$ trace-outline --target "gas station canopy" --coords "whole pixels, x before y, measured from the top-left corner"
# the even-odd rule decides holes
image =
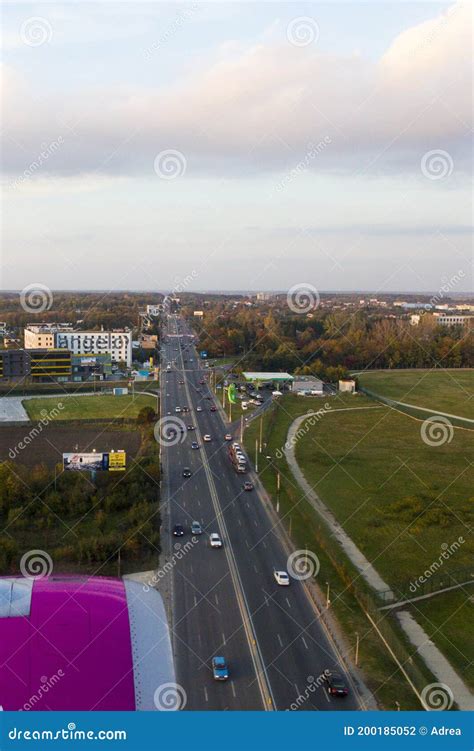
[[[263,382],[266,381],[270,382],[277,381],[283,382],[288,381],[292,381],[295,379],[289,373],[275,372],[244,372],[243,375],[246,381],[259,381]]]

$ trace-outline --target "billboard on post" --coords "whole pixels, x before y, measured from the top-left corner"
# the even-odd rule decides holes
[[[108,455],[108,467],[109,471],[125,471],[126,467],[126,451],[119,451],[117,452],[110,452]]]
[[[63,453],[63,467],[65,471],[96,471],[104,469],[104,456],[108,456],[100,452],[91,452],[89,453]]]
[[[85,453],[75,452],[63,453],[63,467],[65,471],[89,471],[93,472],[100,471],[124,471],[126,468],[126,451],[116,451],[114,452],[95,452]]]

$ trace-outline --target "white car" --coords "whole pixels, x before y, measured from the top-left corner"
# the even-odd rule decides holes
[[[181,407],[177,406],[176,408],[175,406],[175,413],[180,413],[181,411]]]
[[[216,533],[211,533],[209,539],[211,548],[222,548],[223,544],[221,539],[220,536]]]
[[[201,412],[203,411],[202,407],[198,406],[196,409],[197,412]]]
[[[277,583],[282,586],[289,586],[290,582],[289,576],[287,572],[285,571],[278,570],[274,570],[274,577]]]
[[[203,437],[204,442],[211,442],[212,439],[210,435],[209,434],[205,434]]]

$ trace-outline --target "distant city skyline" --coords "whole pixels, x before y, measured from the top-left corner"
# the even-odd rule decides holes
[[[36,282],[57,290],[169,290],[188,277],[187,290],[283,291],[305,281],[322,291],[431,294],[455,274],[460,279],[450,296],[472,291],[471,6],[462,2],[378,3],[133,3],[109,1],[85,5],[49,2],[10,4],[3,6],[2,64],[2,290],[14,290]]]

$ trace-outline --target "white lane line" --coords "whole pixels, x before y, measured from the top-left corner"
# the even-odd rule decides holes
[[[234,698],[236,698],[236,694],[235,690],[234,683],[235,682],[231,681],[231,688]]]
[[[204,691],[205,701],[208,702],[208,696],[207,689],[208,688],[204,687]]]
[[[246,501],[246,505],[249,510],[250,508],[248,501],[247,503]]]
[[[291,608],[291,604],[287,597],[285,598],[287,603],[287,604],[289,608]]]
[[[197,502],[199,507],[201,506],[201,505],[199,498]]]
[[[296,691],[296,695],[299,696],[300,696],[300,692],[297,684],[295,682],[294,684]]]
[[[330,703],[330,699],[326,689],[324,687],[323,689],[323,693],[328,703]]]
[[[238,520],[239,525],[242,526],[242,522],[240,518]]]
[[[258,573],[258,569],[256,565],[254,563],[254,569],[256,573]]]
[[[254,520],[254,525],[258,527],[258,524],[256,520]]]
[[[195,594],[194,596],[194,605],[196,608],[197,604],[197,599]]]
[[[266,543],[263,539],[262,543],[265,549],[267,547]]]
[[[223,646],[224,645],[226,645],[226,638],[224,633],[222,633]]]
[[[283,647],[283,643],[281,638],[279,634],[277,634],[277,638],[281,647]]]
[[[302,641],[306,649],[308,650],[309,648],[306,641],[304,637],[302,635]]]
[[[219,602],[217,594],[215,594],[214,597],[217,607],[219,604]]]

